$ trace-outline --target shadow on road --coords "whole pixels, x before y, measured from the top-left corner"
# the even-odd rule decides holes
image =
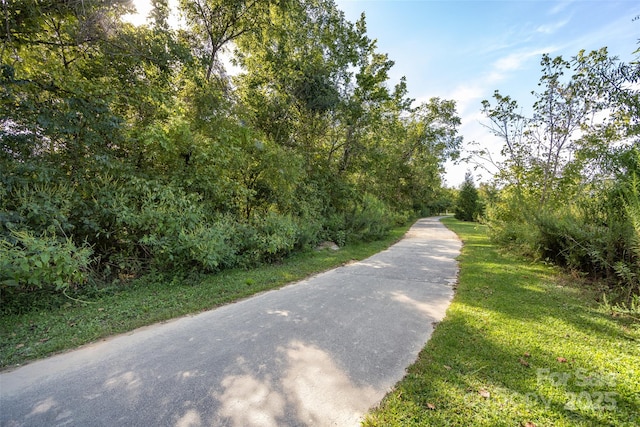
[[[415,224],[404,239],[389,249],[368,259],[315,276],[301,282],[214,310],[136,331],[59,356],[33,363],[17,370],[0,375],[0,424],[5,426],[106,425],[214,426],[356,425],[369,408],[377,404],[403,375],[431,334],[434,322],[441,320],[452,297],[457,273],[456,257],[462,244],[435,219],[424,219]]]

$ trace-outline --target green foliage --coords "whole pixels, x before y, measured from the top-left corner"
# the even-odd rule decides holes
[[[235,248],[229,245],[234,233],[235,221],[229,217],[208,214],[198,195],[185,193],[181,188],[172,185],[136,178],[126,183],[112,182],[97,192],[100,203],[90,203],[93,213],[92,218],[98,220],[88,232],[88,237],[93,237],[98,245],[106,250],[101,261],[109,271],[134,271],[142,265],[147,265],[160,271],[190,269],[194,268],[204,271],[216,271],[221,268],[235,265]]]
[[[127,2],[87,0],[80,2],[14,2],[6,9],[0,35],[0,238],[22,296],[31,292],[39,300],[55,295],[44,289],[67,289],[88,280],[95,286],[127,282],[147,272],[188,271],[206,273],[276,262],[329,238],[342,246],[353,241],[366,241],[383,238],[392,226],[427,210],[440,195],[442,162],[456,155],[462,139],[456,134],[460,123],[453,101],[435,98],[412,110],[405,79],[392,86],[388,80],[393,63],[367,35],[364,16],[355,23],[348,22],[333,0],[287,1],[239,1],[203,0],[178,2],[189,26],[176,31],[168,26],[168,1],[154,0],[149,24],[137,27],[119,19],[130,7]],[[61,254],[57,262],[28,278],[25,272],[37,262],[40,245]],[[230,78],[219,56],[225,50],[242,71]]]
[[[620,209],[622,193],[611,188],[604,196],[580,201],[580,206],[569,206],[561,210],[523,213],[527,219],[499,221],[496,217],[492,217],[490,224],[495,241],[517,248],[520,252],[564,266],[570,269],[608,280],[614,294],[623,294],[627,299],[639,291],[637,274],[639,270],[636,233],[630,217]]]
[[[5,175],[3,180],[11,189],[3,199],[2,208],[4,212],[0,217],[0,233],[5,234],[12,229],[30,229],[41,233],[46,231],[50,233],[63,235],[73,230],[73,225],[70,220],[73,208],[73,202],[75,194],[71,187],[63,181],[50,179],[52,177],[20,177]],[[28,173],[30,168],[21,169],[21,173]]]
[[[255,236],[253,241],[249,241],[248,250],[257,261],[275,261],[287,255],[295,248],[298,235],[298,226],[296,222],[292,217],[285,215],[279,215],[269,211],[265,216],[258,219],[252,224],[255,231]],[[245,247],[247,242],[242,242]]]
[[[379,239],[385,236],[390,229],[395,225],[395,216],[386,204],[374,196],[366,193],[359,202],[353,206],[353,210],[346,214],[345,223],[349,241],[370,241]]]
[[[474,183],[473,178],[470,172],[466,172],[465,179],[459,190],[455,210],[455,218],[464,221],[477,221],[481,212],[481,208],[478,191]]]
[[[92,250],[87,246],[77,247],[70,239],[60,240],[54,235],[47,233],[38,236],[29,231],[11,231],[8,237],[0,239],[0,291],[6,299],[7,294],[45,288],[57,291],[64,291],[71,287],[84,284],[87,279],[87,275],[91,260]]]
[[[488,127],[505,142],[502,154],[506,160],[493,164],[500,170],[496,177],[500,191],[492,197],[486,209],[488,224],[496,241],[509,245],[526,254],[553,262],[578,272],[607,280],[611,294],[627,301],[640,292],[640,260],[638,230],[640,211],[638,180],[639,171],[637,132],[638,110],[634,107],[639,93],[636,88],[638,64],[620,64],[603,49],[587,54],[581,51],[571,62],[546,55],[542,58],[541,93],[537,94],[533,117],[522,117],[515,101],[496,92],[494,106],[484,100],[484,111],[491,123]],[[594,119],[596,115],[607,117],[603,120]]]
[[[208,272],[212,272],[227,267],[232,267],[235,265],[237,256],[233,248],[229,243],[233,237],[234,226],[228,218],[224,217],[210,225],[198,224],[194,228],[180,231],[175,245],[177,249],[174,258],[178,258],[178,262],[182,261],[187,265],[192,264],[201,271]],[[177,268],[183,268],[183,266]]]
[[[436,192],[432,199],[426,203],[421,211],[421,216],[438,215],[447,213],[453,211],[459,190],[443,188]]]

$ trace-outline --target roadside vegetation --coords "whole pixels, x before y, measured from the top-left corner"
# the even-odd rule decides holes
[[[604,288],[567,274],[555,267],[531,261],[501,249],[489,240],[486,226],[447,219],[444,223],[460,236],[464,245],[459,261],[461,269],[456,294],[444,320],[437,326],[430,340],[406,376],[385,399],[379,409],[370,413],[363,425],[368,426],[592,426],[598,425],[637,426],[640,421],[640,312],[633,313],[604,303],[601,299]]]
[[[292,282],[355,260],[363,259],[386,248],[401,238],[408,228],[409,224],[392,229],[386,238],[374,242],[349,244],[339,250],[326,249],[296,254],[277,263],[250,269],[234,269],[215,274],[187,273],[172,276],[168,274],[151,274],[129,282],[126,286],[116,285],[98,288],[84,288],[68,295],[47,296],[38,308],[22,314],[3,315],[0,319],[0,369],[23,364],[30,360],[47,356],[116,334],[130,331],[136,328],[213,308],[264,291],[277,288]]]
[[[522,108],[515,99],[495,91],[492,101],[484,100],[482,105],[489,129],[504,142],[499,160],[485,149],[478,148],[470,158],[478,165],[490,169],[494,175],[493,189],[489,189],[483,220],[488,226],[495,242],[533,258],[556,264],[585,276],[607,284],[609,298],[622,304],[638,306],[640,291],[640,127],[640,62],[623,63],[603,48],[592,52],[580,51],[571,59],[543,55],[541,61],[541,76],[533,105]]]
[[[404,79],[389,81],[393,63],[367,34],[365,17],[350,23],[332,0],[202,0],[178,2],[186,24],[180,28],[170,27],[168,0],[155,0],[147,25],[135,26],[120,19],[132,6],[124,0],[82,0],[48,1],[18,0],[4,4],[0,39],[0,314],[10,316],[47,306],[62,295],[121,284],[125,289],[136,277],[193,272],[205,274],[264,266],[331,240],[341,247],[353,242],[377,240],[418,213],[425,215],[442,207],[442,163],[457,156],[462,138],[456,134],[460,123],[454,101],[435,98],[413,106]],[[240,70],[231,76],[230,63]]]

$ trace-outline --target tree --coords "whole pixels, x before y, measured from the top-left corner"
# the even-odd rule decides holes
[[[464,181],[461,185],[456,203],[455,214],[455,218],[464,221],[476,221],[480,212],[480,207],[478,191],[475,186],[471,172],[466,172]]]
[[[395,159],[395,171],[390,174],[389,178],[397,180],[397,193],[404,195],[412,203],[406,208],[418,211],[425,209],[437,196],[438,189],[442,186],[441,176],[443,172],[443,165],[446,160],[457,158],[462,141],[462,137],[457,134],[458,128],[461,123],[456,111],[455,101],[432,98],[427,102],[423,103],[413,110],[409,117],[405,119],[406,135],[403,139],[394,142],[395,147],[390,149]]]
[[[216,66],[219,60],[219,54],[226,45],[246,33],[263,29],[269,23],[265,19],[268,15],[271,1],[262,0],[181,0],[180,5],[186,16],[188,22],[195,31],[196,35],[202,40],[201,55],[206,65],[206,76],[207,80],[211,79]]]
[[[91,278],[133,277],[149,268],[169,270],[182,266],[208,272],[272,260],[323,239],[347,240],[378,238],[398,221],[447,203],[440,190],[443,160],[456,156],[461,140],[456,131],[460,124],[453,101],[434,99],[414,109],[404,79],[391,86],[389,76],[394,63],[367,34],[364,14],[356,23],[348,22],[333,0],[180,0],[180,4],[190,28],[170,29],[168,0],[153,0],[147,24],[137,27],[120,19],[132,7],[129,0],[16,0],[2,2],[3,24],[0,28],[0,243],[0,265],[19,273],[16,280],[0,278],[0,292],[8,282],[28,293],[29,277],[47,277],[58,269],[92,269]],[[47,265],[39,256],[43,246],[60,252],[60,259],[83,255],[79,265]],[[223,52],[243,71],[231,78],[225,74]],[[85,274],[61,277],[63,282],[80,286]],[[31,274],[31,261],[41,269]]]
[[[608,106],[602,84],[598,84],[577,66],[577,73],[570,76],[564,74],[572,68],[572,63],[559,56],[554,58],[544,54],[541,61],[542,73],[539,84],[543,91],[533,93],[537,99],[533,105],[533,114],[529,117],[523,116],[516,101],[495,91],[493,106],[487,99],[482,102],[483,112],[489,120],[488,128],[505,143],[500,153],[504,160],[495,161],[485,149],[474,153],[484,160],[488,160],[498,171],[497,178],[502,184],[511,186],[521,203],[535,205],[537,209],[544,209],[560,200],[565,200],[568,192],[575,192],[580,187],[584,156],[579,155],[587,140],[583,137],[587,130],[594,130],[596,114]]]
[[[621,63],[604,48],[588,53],[581,51],[571,61],[542,55],[542,73],[532,115],[526,117],[519,111],[516,101],[495,92],[493,105],[483,100],[483,110],[490,121],[489,128],[505,142],[502,152],[504,160],[494,163],[500,172],[496,177],[498,192],[487,193],[487,219],[495,239],[506,244],[515,244],[525,252],[607,280],[628,299],[640,289],[640,261],[638,249],[638,154],[639,93],[637,85],[640,74],[638,65]]]

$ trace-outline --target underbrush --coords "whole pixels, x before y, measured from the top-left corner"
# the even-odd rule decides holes
[[[0,318],[0,367],[12,366],[91,342],[110,335],[129,331],[136,328],[176,317],[209,309],[270,289],[278,288],[288,283],[351,261],[365,258],[386,248],[402,237],[410,225],[404,225],[390,229],[385,238],[371,242],[351,243],[337,251],[327,250],[297,252],[276,262],[248,269],[242,268],[223,270],[217,273],[187,272],[151,272],[136,278],[113,284],[107,284],[90,281],[83,286],[69,288],[65,294],[41,290],[14,295],[14,302],[19,309],[12,310],[3,302]]]
[[[307,251],[326,239],[334,241],[340,246],[361,241],[372,241],[384,238],[393,226],[406,223],[408,216],[396,213],[384,202],[370,194],[359,195],[353,189],[346,203],[324,206],[319,195],[311,194],[281,207],[272,203],[259,203],[256,195],[236,189],[228,190],[223,206],[174,182],[133,176],[126,180],[101,171],[85,182],[72,185],[56,174],[56,170],[35,172],[26,165],[17,165],[13,171],[0,173],[3,195],[0,199],[0,295],[3,314],[23,313],[59,300],[59,296],[82,299],[84,294],[113,286],[124,286],[132,280],[151,273],[168,274],[208,274],[233,269],[248,269],[279,262],[295,253]]]
[[[635,296],[640,295],[640,252],[638,248],[638,232],[629,221],[622,219],[611,219],[607,222],[595,220],[567,212],[561,213],[542,213],[532,214],[528,221],[510,223],[497,221],[490,222],[490,234],[494,242],[511,251],[534,260],[552,263],[576,274],[586,276],[598,281],[607,288],[606,292],[612,301],[628,304]]]

